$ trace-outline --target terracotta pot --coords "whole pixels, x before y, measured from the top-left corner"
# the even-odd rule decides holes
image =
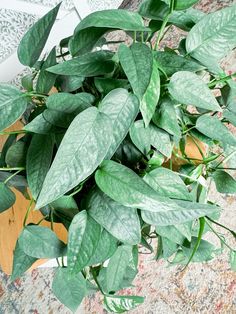
[[[198,139],[187,136],[186,141],[185,150],[185,154],[188,158],[192,158],[192,162],[196,165],[201,164],[203,159],[199,149],[200,148],[203,153],[205,157],[207,153],[207,145],[199,140]],[[183,159],[184,156],[180,150],[180,149],[175,148],[177,149],[174,149],[175,153],[171,156],[172,166],[173,170],[178,171],[179,168],[183,165],[188,163],[188,161]],[[164,167],[170,167],[170,162],[169,160],[163,164]]]

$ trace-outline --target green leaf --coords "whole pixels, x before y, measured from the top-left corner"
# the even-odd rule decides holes
[[[169,134],[168,133],[152,124],[150,124],[146,129],[142,120],[137,120],[133,125],[130,130],[130,136],[132,140],[132,141],[135,145],[142,153],[146,155],[150,150],[151,146],[155,147],[158,150],[164,155],[168,157],[172,156],[171,155],[172,147]]]
[[[175,25],[181,29],[186,31],[190,31],[194,25],[200,21],[206,14],[200,10],[189,8],[189,9],[181,11],[174,11],[171,16],[169,20],[169,23],[171,23],[174,25]]]
[[[225,193],[232,194],[236,193],[236,180],[229,174],[225,171],[221,170],[216,170],[213,174],[213,179],[216,185],[217,191],[221,193]]]
[[[56,19],[57,14],[60,7],[60,3],[50,11],[35,23],[27,32],[22,39],[19,46],[17,51],[20,62],[24,65],[32,67],[36,62],[40,56],[43,49],[45,45],[49,35],[52,27]]]
[[[85,110],[74,119],[67,131],[62,141],[49,171],[45,179],[37,204],[37,208],[43,207],[63,195],[91,175],[105,157],[111,144],[111,127],[109,119],[106,115],[100,112],[94,107]]]
[[[62,214],[64,213],[66,217],[72,219],[78,212],[78,206],[76,202],[73,197],[68,195],[65,195],[56,200],[51,203],[50,202],[50,207],[52,207],[56,212],[60,212],[60,214]]]
[[[199,247],[201,244],[202,237],[204,232],[205,224],[205,220],[203,217],[199,219],[199,227],[198,236],[194,246],[191,254],[185,267],[186,268],[190,263],[193,259],[199,248]]]
[[[10,167],[24,167],[26,162],[27,147],[27,143],[23,141],[19,140],[19,141],[13,144],[8,150],[6,154],[6,160],[5,158],[6,164]]]
[[[139,243],[141,239],[141,230],[139,218],[136,209],[126,207],[114,201],[103,193],[98,189],[94,189],[90,194],[87,200],[87,209],[89,210],[89,214],[102,226],[110,233],[120,241],[124,243],[133,245]]]
[[[230,111],[226,109],[226,110],[223,111],[223,117],[227,119],[232,125],[236,126],[236,113]]]
[[[56,132],[56,127],[52,125],[52,124],[45,120],[45,119],[42,112],[30,122],[26,125],[25,125],[23,129],[29,132],[35,133],[38,134],[48,134]]]
[[[78,308],[86,294],[87,290],[86,285],[86,281],[81,273],[77,274],[72,277],[69,273],[67,268],[63,268],[59,267],[56,271],[55,277],[54,277],[52,285],[52,290],[57,299],[73,312],[75,312]]]
[[[186,237],[190,242],[191,240],[191,223],[187,223],[185,224],[181,224],[173,226],[159,226],[156,228],[156,232],[161,236],[164,237],[169,240],[180,245],[183,244],[183,243]]]
[[[103,229],[101,233],[99,241],[97,246],[91,258],[88,263],[88,266],[93,265],[99,264],[104,262],[110,258],[115,252],[117,248],[117,239],[115,238],[108,232],[104,229]]]
[[[63,92],[72,92],[80,88],[82,85],[84,81],[84,77],[71,75],[72,76],[59,76],[58,81],[60,82],[61,88]]]
[[[167,197],[164,197],[160,195],[155,191],[141,178],[130,169],[113,161],[104,161],[95,174],[95,179],[97,184],[102,191],[117,202],[127,207],[138,208],[142,210],[142,216],[145,222],[155,225],[160,225],[164,226],[167,225],[180,224],[211,213],[218,211],[216,206],[185,201],[172,200]]]
[[[25,177],[20,175],[16,175],[10,179],[9,178],[11,175],[12,177],[12,173],[2,171],[4,172],[1,172],[0,170],[0,182],[4,182],[5,180],[9,179],[7,182],[7,185],[13,187],[19,191],[26,197],[28,184]]]
[[[136,95],[141,99],[145,93],[149,85],[152,73],[152,66],[153,64],[152,53],[150,49],[146,44],[138,43],[134,43],[131,47],[127,47],[125,44],[121,44],[119,48],[118,53],[119,60],[124,71],[130,83],[134,93]]]
[[[225,56],[228,52],[236,46],[236,5],[234,5],[207,15],[194,26],[187,36],[186,45],[187,52],[193,57],[199,61],[203,64],[207,66],[215,60],[219,60]]]
[[[172,76],[175,73],[179,71],[186,71],[195,72],[203,70],[204,68],[202,65],[196,62],[195,61],[176,54],[171,53],[173,52],[160,51],[156,51],[155,53],[154,51],[154,57],[158,65],[165,73],[168,77]]]
[[[45,120],[54,125],[65,128],[68,128],[70,124],[77,115],[84,110],[90,107],[94,100],[94,96],[88,93],[68,94],[70,93],[58,93],[52,95],[48,98],[46,103],[47,109],[43,112],[43,116]]]
[[[16,199],[15,195],[7,185],[2,182],[0,182],[0,200],[1,198],[0,205],[0,213],[1,213],[8,209],[12,206],[13,206],[16,200]]]
[[[0,131],[1,131],[15,123],[22,115],[25,111],[27,107],[27,99],[25,95],[19,90],[15,87],[7,84],[0,84],[0,117],[1,115],[0,124]]]
[[[35,74],[31,73],[28,74],[23,77],[22,76],[21,83],[22,85],[25,90],[29,92],[33,91],[33,83],[35,76]]]
[[[107,267],[106,278],[107,290],[110,292],[119,290],[121,284],[125,276],[126,270],[129,264],[130,258],[132,254],[132,246],[128,245],[121,245],[123,246],[119,246],[115,253],[110,259]]]
[[[99,77],[94,79],[94,83],[96,87],[100,93],[105,95],[112,91],[113,90],[119,88],[123,88],[128,89],[129,84],[127,80],[125,79],[104,78],[101,78]]]
[[[236,271],[236,251],[232,251],[231,249],[230,254],[230,265],[232,270],[235,271]]]
[[[117,313],[124,313],[135,308],[144,302],[144,297],[134,296],[116,296],[114,295],[110,296],[106,295],[104,298],[104,303],[105,307],[108,312]]]
[[[178,251],[178,245],[174,242],[165,237],[161,237],[162,252],[162,256],[159,257],[162,257],[168,261],[169,257],[170,257],[175,253]]]
[[[56,59],[56,48],[54,47],[49,54],[47,58],[44,62],[41,69],[37,80],[36,87],[36,91],[39,93],[48,94],[51,89],[54,85],[56,80],[56,75],[52,73],[49,73],[46,69],[57,64]]]
[[[68,261],[68,266],[71,273],[79,273],[84,267],[88,265],[89,262],[95,251],[99,241],[101,233],[101,227],[94,219],[89,216],[85,210],[83,210],[74,217],[71,224],[69,229],[68,240],[68,251],[67,255]]]
[[[171,78],[168,88],[170,93],[175,100],[182,104],[189,105],[193,105],[197,107],[213,111],[222,111],[212,92],[202,80],[200,77],[193,73],[186,71],[181,71],[174,74]]]
[[[66,247],[64,243],[58,239],[56,235],[53,231],[48,228],[37,225],[27,225],[23,230],[20,235],[18,239],[19,245],[21,250],[23,250],[25,254],[37,258],[54,258],[62,256],[66,254]]]
[[[218,141],[222,142],[223,144],[227,144],[231,146],[236,146],[236,138],[221,121],[215,116],[212,116],[204,115],[197,119],[196,128],[198,131],[211,138]]]
[[[147,155],[151,149],[151,141],[150,128],[145,128],[144,121],[142,120],[137,120],[132,126],[129,133],[132,141],[137,148],[145,155]]]
[[[85,54],[67,61],[65,61],[49,68],[46,70],[52,73],[64,75],[78,75],[84,77],[90,77],[107,74],[111,73],[114,69],[114,63],[112,60],[114,54],[109,51],[104,51],[100,50],[102,51],[97,51]]]
[[[214,257],[213,254],[215,250],[215,248],[212,244],[207,241],[202,239],[199,245],[198,246],[197,250],[192,258],[192,262],[203,262],[211,260]],[[192,237],[191,243],[189,247],[182,246],[182,248],[183,252],[186,257],[186,261],[183,262],[185,263],[189,260],[193,252],[193,250],[196,246],[198,242],[198,240],[196,237]]]
[[[186,200],[192,200],[192,198],[186,186],[183,181],[179,176],[178,174],[166,168],[161,167],[148,172],[144,177],[144,181],[148,183],[152,188],[158,192],[158,194],[172,198]]]
[[[160,128],[166,131],[170,134],[179,138],[181,136],[181,132],[180,127],[178,123],[178,120],[177,115],[173,101],[168,97],[163,97],[165,98],[162,98],[158,107],[152,119],[155,125],[156,125]]]
[[[160,78],[159,74],[158,65],[154,58],[153,61],[153,66],[152,73],[149,84],[143,97],[141,101],[140,108],[146,128],[148,126],[155,112],[156,107],[158,103],[160,95]]]
[[[69,49],[72,55],[80,54],[91,50],[101,37],[107,32],[111,30],[120,29],[127,31],[144,31],[149,29],[144,26],[144,23],[141,17],[138,13],[132,12],[125,10],[116,9],[114,10],[105,10],[92,13],[82,20],[76,28],[73,36],[69,43]]]
[[[132,94],[129,94],[127,90],[123,89],[115,89],[108,94],[102,101],[99,106],[99,110],[108,116],[112,125],[113,130],[109,135],[111,139],[111,144],[105,159],[110,159],[126,136],[128,132],[130,127],[135,119],[138,113],[139,109],[139,102],[136,96]]]
[[[6,154],[9,148],[15,143],[17,138],[17,134],[10,134],[7,138],[1,149],[0,158],[0,167],[2,167],[6,166],[5,157],[6,159]]]
[[[139,11],[139,13],[140,15],[146,17],[150,19],[159,20],[161,20],[168,14],[169,10],[169,6],[165,3],[163,1],[157,0],[144,0],[140,6]]]
[[[200,0],[175,0],[174,9],[177,10],[184,10],[192,6],[198,2]],[[170,4],[170,0],[163,0],[166,2],[169,4]]]
[[[172,145],[169,134],[165,131],[157,127],[153,124],[151,124],[149,125],[150,133],[151,145],[159,151],[165,156],[169,158],[171,157],[172,149]]]
[[[204,12],[191,8],[188,9],[183,11],[174,11],[170,17],[169,18],[169,23],[173,24],[182,29],[186,31],[189,31],[194,25],[196,23],[206,14],[202,13]],[[159,21],[163,21],[169,12],[169,6],[165,3],[162,1],[158,0],[145,0],[141,5],[139,11],[139,13],[143,16],[154,20],[153,22]],[[153,24],[152,22],[148,27],[152,28],[151,24]]]
[[[34,199],[36,200],[40,192],[45,178],[50,166],[52,158],[54,143],[54,138],[52,135],[44,136],[46,135],[35,134],[32,138],[27,154],[26,167],[27,179],[29,186],[31,192]]]
[[[13,281],[18,278],[22,276],[33,264],[37,259],[37,258],[32,257],[25,254],[24,252],[20,247],[18,242],[17,240],[16,245],[14,251],[13,266],[11,278],[12,282]]]
[[[229,110],[235,114],[236,114],[236,82],[232,80],[228,80],[226,85],[221,89],[221,93],[224,100],[224,104],[227,108]]]

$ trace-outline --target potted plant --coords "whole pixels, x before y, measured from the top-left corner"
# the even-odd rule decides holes
[[[185,269],[190,262],[208,261],[221,251],[203,238],[207,232],[212,232],[219,239],[223,247],[228,250],[232,269],[236,270],[236,252],[217,231],[215,227],[224,228],[236,239],[235,232],[218,222],[222,209],[208,199],[209,185],[213,180],[219,193],[236,193],[236,182],[230,172],[234,167],[230,164],[236,152],[236,138],[227,126],[236,124],[236,84],[233,79],[234,75],[226,75],[218,63],[236,44],[236,4],[208,15],[190,7],[198,1],[169,0],[163,1],[146,0],[141,5],[138,13],[121,10],[107,10],[93,13],[80,22],[72,36],[61,40],[58,48],[53,48],[47,56],[40,56],[57,15],[60,4],[38,21],[24,36],[18,48],[19,61],[32,69],[32,73],[22,78],[23,91],[6,83],[0,85],[1,135],[9,135],[1,154],[0,211],[5,211],[15,203],[15,197],[11,187],[22,188],[27,183],[31,203],[26,211],[23,227],[15,247],[12,279],[21,276],[38,259],[57,258],[58,264],[52,286],[55,296],[70,309],[75,312],[85,295],[98,291],[104,295],[104,306],[109,312],[123,313],[144,302],[144,297],[120,295],[116,292],[131,285],[138,271],[138,259],[140,247],[156,252],[156,259],[164,258],[171,264],[181,264]],[[172,24],[187,32],[176,49],[160,48],[160,42]],[[122,30],[133,39],[131,43],[115,43],[114,49],[106,49],[110,43],[105,34],[115,30]],[[43,220],[50,221],[51,228],[44,227],[40,223],[28,223],[27,218],[33,208],[43,213]],[[61,242],[54,232],[54,226],[61,222],[68,231],[68,243]],[[23,128],[12,132],[3,131],[21,118]],[[155,238],[159,246],[149,244],[149,238]],[[49,93],[53,87],[56,93]],[[213,95],[217,89],[218,97]]]

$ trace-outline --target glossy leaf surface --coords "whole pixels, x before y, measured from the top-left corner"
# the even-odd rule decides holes
[[[172,76],[168,88],[170,93],[172,97],[180,103],[187,105],[193,105],[199,108],[215,111],[222,111],[214,96],[213,95],[211,90],[207,86],[201,79],[200,77],[193,73],[186,71],[179,71]]]
[[[111,128],[109,119],[105,114],[101,113],[95,108],[88,108],[77,116],[73,121],[67,131],[61,143],[55,158],[49,171],[45,179],[37,204],[37,209],[55,200],[76,186],[90,175],[104,159],[107,153],[111,143],[110,133]]]
[[[0,113],[1,117],[0,122],[0,131],[1,131],[10,126],[18,120],[22,115],[25,111],[27,106],[27,99],[23,93],[20,90],[13,86],[6,84],[0,84]]]
[[[20,249],[24,251],[24,253],[30,256],[37,258],[54,258],[62,256],[66,254],[66,247],[64,243],[58,239],[55,233],[48,228],[37,225],[28,225],[22,231],[18,240],[19,242]]]
[[[112,125],[112,131],[110,135],[111,139],[111,144],[105,159],[110,159],[113,155],[127,134],[131,125],[135,119],[138,113],[139,109],[139,102],[136,96],[128,93],[126,89],[116,89],[112,91],[104,98],[99,106],[99,110],[108,116]]]
[[[59,301],[61,302],[68,308],[72,311],[75,312],[81,303],[87,291],[86,286],[86,282],[82,274],[77,274],[73,276],[70,276],[70,275],[67,268],[63,268],[59,267],[56,272],[55,276],[53,280],[52,287],[53,292]]]
[[[57,14],[60,7],[60,3],[50,11],[42,18],[33,25],[24,36],[20,43],[18,50],[18,57],[21,63],[27,66],[33,66],[39,58],[42,51],[45,45],[49,35],[52,27],[56,19]]]
[[[82,211],[76,215],[73,219],[69,229],[68,242],[68,266],[71,273],[78,273],[86,266],[87,266],[90,260],[94,253],[99,241],[101,232],[101,228],[99,224],[92,218],[88,215],[86,211]]]
[[[119,240],[124,243],[133,245],[139,243],[141,239],[141,231],[139,218],[136,209],[126,207],[114,201],[98,189],[95,189],[91,194],[88,199],[87,203],[87,207],[91,216],[110,233]]]

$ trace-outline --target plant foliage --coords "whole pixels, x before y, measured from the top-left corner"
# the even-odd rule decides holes
[[[162,258],[173,264],[187,265],[191,262],[199,262],[211,260],[219,250],[203,238],[206,232],[212,231],[229,251],[231,267],[234,271],[236,252],[215,229],[215,225],[220,228],[224,228],[236,239],[235,232],[217,222],[221,208],[209,200],[209,184],[213,181],[219,193],[236,193],[236,180],[230,171],[235,169],[228,165],[235,155],[236,138],[227,126],[236,124],[236,84],[233,79],[235,74],[227,75],[221,67],[221,59],[236,47],[236,5],[221,10],[207,15],[191,7],[198,0],[145,0],[136,13],[120,10],[107,10],[93,13],[81,21],[70,38],[66,38],[46,56],[42,57],[42,52],[57,15],[60,4],[33,25],[23,38],[18,49],[19,61],[32,68],[32,73],[22,79],[22,91],[10,85],[0,84],[1,135],[7,137],[1,153],[0,164],[0,212],[4,212],[16,202],[13,187],[31,199],[30,205],[26,212],[23,229],[16,244],[12,278],[20,277],[38,258],[61,258],[52,287],[57,298],[73,311],[77,309],[83,298],[93,291],[100,290],[104,297],[104,309],[114,313],[122,313],[132,309],[145,301],[143,297],[117,295],[118,290],[131,286],[138,271],[139,249],[143,248],[152,252],[156,250],[155,239],[159,241],[156,258]],[[189,32],[174,50],[160,43],[171,24]],[[38,224],[27,224],[27,217],[34,204],[36,209],[41,211],[45,220],[51,221],[51,230]],[[132,40],[104,47],[104,42],[109,44],[106,34],[115,30],[123,30]],[[57,238],[53,226],[61,222],[68,231],[68,243],[64,243]],[[23,125],[20,131],[5,131],[19,119]],[[187,149],[190,143],[195,155]],[[214,96],[217,88],[219,97]]]

